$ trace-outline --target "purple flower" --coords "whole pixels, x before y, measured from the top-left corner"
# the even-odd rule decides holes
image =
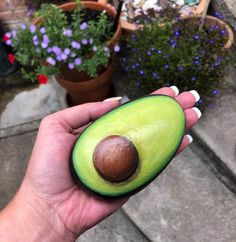
[[[64,51],[65,54],[68,55],[69,55],[71,51],[70,50],[69,48],[65,48]]]
[[[193,81],[197,80],[196,79],[196,77],[194,76],[190,79]]]
[[[22,24],[21,27],[22,30],[25,30],[26,28],[26,24]]]
[[[160,54],[163,52],[161,50],[157,50],[157,53]]]
[[[114,50],[115,52],[119,52],[120,50],[120,46],[119,45],[115,45]]]
[[[225,29],[224,29],[220,31],[221,35],[225,35],[226,33]]]
[[[12,45],[12,41],[9,39],[5,42],[7,46],[8,45],[11,46]]]
[[[167,65],[166,63],[164,66],[164,69],[168,69],[169,67],[168,63]]]
[[[203,55],[205,54],[205,50],[203,48],[201,51],[202,56]]]
[[[210,32],[213,32],[214,30],[211,26],[209,29]]]
[[[152,55],[151,51],[147,51],[147,55],[150,56]]]
[[[17,34],[16,30],[12,30],[12,37],[15,38],[16,38],[16,34]]]
[[[181,72],[185,69],[181,66],[178,66],[178,71]]]
[[[81,43],[84,45],[87,45],[88,44],[88,40],[86,39],[82,39]]]
[[[60,58],[61,56],[61,60],[65,60],[69,57],[64,53],[61,53]]]
[[[70,56],[73,58],[77,55],[76,54],[75,52],[71,52]]]
[[[159,75],[158,74],[154,72],[153,74],[152,72],[152,77],[156,79],[159,79]]]
[[[195,65],[199,65],[201,63],[197,60],[195,61],[194,62]]]
[[[61,49],[59,47],[55,46],[54,47],[53,45],[52,50],[56,55],[60,55],[61,51]]]
[[[75,65],[73,63],[69,63],[68,65],[69,69],[72,69],[70,70],[74,69]]]
[[[53,51],[53,49],[51,47],[47,49],[47,53],[52,53]]]
[[[180,32],[179,31],[175,31],[174,34],[174,36],[178,38],[180,36]]]
[[[211,94],[216,95],[220,93],[220,91],[216,89],[211,92],[213,93]]]
[[[85,30],[88,26],[89,25],[85,22],[83,22],[80,26],[80,30]]]
[[[80,65],[81,63],[81,58],[76,58],[74,61],[75,66],[76,65]]]
[[[89,41],[90,44],[94,44],[92,43],[94,42],[92,38],[90,38]]]
[[[195,35],[194,38],[194,40],[199,40],[200,36],[199,38],[199,35]]]
[[[72,41],[71,44],[72,47],[76,49],[80,49],[81,47],[80,43],[76,42],[77,41]]]
[[[41,34],[45,34],[46,32],[46,28],[45,27],[41,27],[40,30]]]
[[[64,29],[63,31],[63,35],[69,37],[73,36],[72,35],[72,30],[68,29]]]
[[[169,45],[173,48],[175,48],[177,46],[176,42],[172,39],[169,41]]]
[[[39,43],[38,36],[34,35],[33,38],[33,43],[36,47]]]
[[[138,73],[142,76],[146,75],[145,74],[143,70],[142,70]]]
[[[92,48],[95,53],[97,51],[97,47],[96,46],[92,46],[94,47]]]
[[[43,43],[42,41],[41,46],[43,49],[47,48],[50,41],[47,35],[43,35]]]
[[[48,57],[47,59],[47,63],[48,63],[54,66],[56,63],[55,59],[51,58],[53,57]]]
[[[33,33],[36,31],[36,26],[32,24],[30,26],[30,32]]]
[[[210,45],[211,44],[214,44],[214,40],[209,40]]]
[[[62,54],[60,54],[56,56],[56,60],[59,61],[61,61],[62,60],[61,55]]]

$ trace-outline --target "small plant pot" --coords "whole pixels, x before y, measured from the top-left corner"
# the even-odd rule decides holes
[[[209,4],[210,0],[200,0],[200,2],[197,6],[193,7],[192,14],[189,16],[202,16],[207,11]],[[137,24],[131,23],[125,20],[122,20],[121,18],[121,24],[122,28],[127,35],[131,34],[135,31],[142,27],[142,25],[141,24]]]
[[[224,46],[225,49],[230,49],[234,41],[234,35],[232,30],[230,26],[223,21],[215,17],[208,15],[207,14],[204,20],[204,25],[208,27],[216,25],[218,25],[220,29],[225,30],[226,30],[227,41],[226,42]],[[192,21],[198,23],[199,23],[201,19],[201,17],[193,16],[185,16],[187,17],[182,18],[187,21]]]
[[[66,89],[69,95],[68,100],[68,105],[72,106],[84,103],[91,102],[101,101],[109,97],[110,88],[111,84],[110,80],[112,75],[114,72],[114,61],[112,60],[110,64],[104,69],[100,71],[98,76],[92,79],[87,76],[84,72],[79,72],[75,70],[71,70],[66,66],[62,67],[61,73],[56,77],[57,81],[62,87]]]

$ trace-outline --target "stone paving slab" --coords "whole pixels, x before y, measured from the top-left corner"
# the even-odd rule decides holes
[[[231,171],[234,176],[236,181],[236,141],[235,136],[236,132],[236,128],[235,124],[236,120],[236,83],[234,79],[236,73],[236,69],[232,69],[230,73],[231,73],[227,78],[228,87],[222,90],[221,96],[218,99],[216,108],[206,110],[197,126],[193,129],[198,138],[211,150],[223,165],[227,169]],[[225,173],[225,171],[221,165],[222,168],[217,170],[220,173]],[[236,183],[232,185],[236,187]],[[213,159],[212,162],[216,162]]]
[[[115,213],[96,226],[85,232],[80,238],[75,241],[77,242],[147,242],[149,241],[132,223],[127,217],[122,210],[120,210]]]
[[[25,172],[34,142],[36,137],[36,131],[30,132],[5,138],[0,138],[0,206],[0,210],[5,206],[14,195],[19,187],[22,180],[24,176]],[[149,241],[139,230],[127,217],[121,210],[108,218],[98,225],[88,231],[79,238],[76,242],[96,242],[100,241],[105,242],[147,242]]]
[[[207,242],[236,242],[236,232],[235,228],[236,224],[236,196],[228,190],[204,165],[201,161],[201,157],[195,155],[190,148],[173,160],[171,164],[166,169],[154,182],[139,193],[131,198],[124,208],[125,212],[147,236],[152,242]],[[206,155],[202,152],[202,156]]]
[[[0,115],[0,137],[7,137],[5,136],[16,134],[20,131],[25,131],[34,130],[37,126],[40,120],[47,115],[62,109],[66,108],[65,95],[64,89],[59,86],[56,82],[54,78],[50,78],[48,85],[41,85],[38,87],[28,91],[24,91],[16,95],[13,100],[8,103],[4,111]]]
[[[31,154],[31,152],[36,135],[36,132],[30,132],[22,135],[18,135],[7,138],[0,139],[0,198],[0,209],[4,207],[6,204],[12,197],[15,193],[19,187],[25,173],[26,168]]]

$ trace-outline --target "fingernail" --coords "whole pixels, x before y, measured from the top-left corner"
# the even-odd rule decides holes
[[[115,101],[119,101],[123,98],[121,97],[113,97],[106,99],[102,102],[108,102]]]
[[[186,135],[187,138],[189,142],[189,144],[192,143],[193,139],[191,135]]]
[[[174,90],[175,94],[176,97],[179,93],[179,89],[175,86],[170,86],[171,89]]]
[[[195,97],[196,102],[198,102],[200,100],[200,96],[196,90],[190,90],[192,91],[188,91]]]
[[[192,110],[194,110],[196,113],[198,117],[198,120],[202,115],[202,114],[200,110],[196,107],[193,107]]]

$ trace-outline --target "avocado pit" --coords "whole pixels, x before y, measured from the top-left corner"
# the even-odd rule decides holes
[[[112,135],[105,138],[98,143],[93,154],[93,163],[95,168],[100,175],[105,179],[111,182],[119,182],[123,181],[128,178],[134,173],[137,168],[138,164],[138,153],[133,143],[126,138],[122,136],[116,135]]]

